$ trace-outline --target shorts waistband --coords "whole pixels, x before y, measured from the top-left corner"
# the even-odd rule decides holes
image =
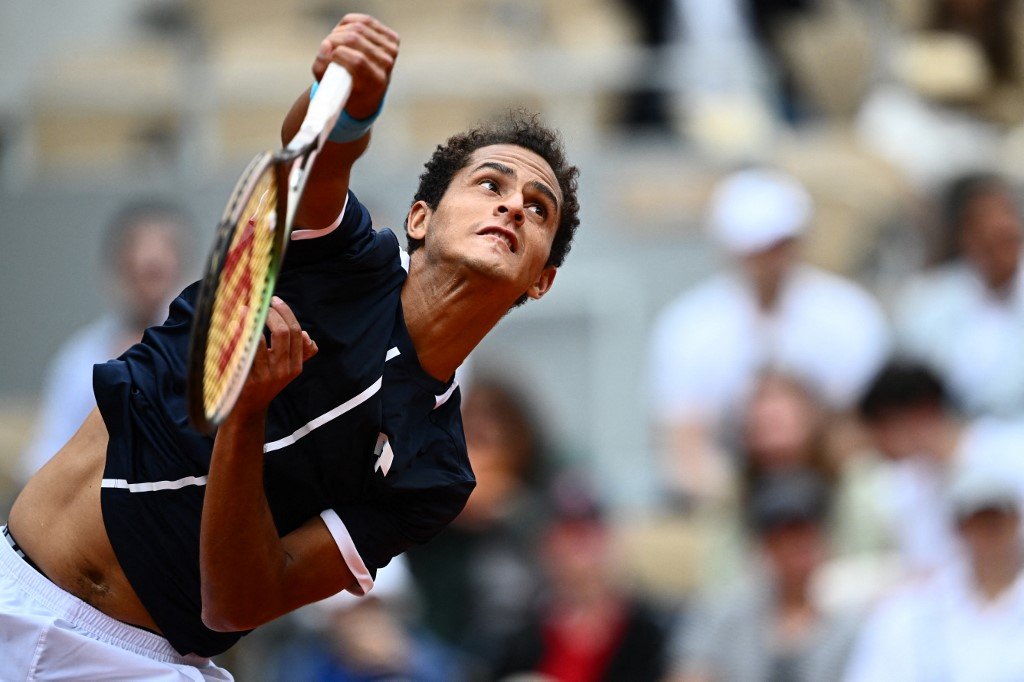
[[[8,541],[0,541],[0,571],[12,577],[23,591],[59,617],[87,631],[99,639],[134,653],[167,663],[203,666],[210,660],[201,656],[179,654],[167,640],[156,634],[122,622],[107,615],[51,582],[45,575],[28,563],[16,550],[12,539]],[[10,537],[5,524],[3,530],[5,535]]]
[[[0,530],[8,543],[19,557],[23,560],[39,573],[43,573],[42,572],[37,565],[22,549],[18,544],[12,534],[11,534],[7,525],[3,525]]]

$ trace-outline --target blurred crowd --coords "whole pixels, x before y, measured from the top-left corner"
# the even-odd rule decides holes
[[[915,195],[915,210],[877,243],[874,269],[833,272],[810,261],[807,244],[832,230],[807,179],[757,157],[721,174],[701,210],[706,239],[721,253],[721,267],[662,307],[645,336],[650,465],[659,470],[657,494],[625,512],[609,504],[585,453],[573,456],[554,445],[559,427],[538,414],[536,396],[501,368],[472,365],[460,380],[466,440],[478,484],[465,510],[444,533],[382,568],[373,592],[360,600],[339,594],[248,636],[223,662],[243,680],[654,680],[724,682],[847,680],[1024,680],[1024,221],[1017,178],[1004,159],[1024,133],[1024,8],[1018,0],[945,0],[853,3],[841,0],[621,0],[636,22],[636,37],[659,56],[648,68],[668,70],[667,60],[684,59],[688,75],[681,101],[653,77],[620,98],[616,125],[631,135],[686,138],[702,146],[759,137],[764,126],[805,130],[827,116],[850,115],[861,143],[897,168]],[[120,353],[156,320],[183,283],[185,213],[170,204],[147,201],[128,206],[114,219],[103,248],[111,314],[75,334],[55,358],[45,381],[35,433],[16,474],[23,480],[45,462],[91,409],[90,364]],[[821,42],[834,39],[829,74],[872,51],[874,75],[853,92],[840,89],[820,72]],[[862,15],[873,7],[891,17],[891,35],[864,42]]]

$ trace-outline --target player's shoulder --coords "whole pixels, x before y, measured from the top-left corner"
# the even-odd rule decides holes
[[[337,220],[331,225],[315,229],[299,229],[292,233],[285,258],[284,271],[307,268],[311,266],[352,272],[369,270],[400,269],[400,246],[397,238],[390,229],[376,230],[369,209],[350,191],[344,207]]]

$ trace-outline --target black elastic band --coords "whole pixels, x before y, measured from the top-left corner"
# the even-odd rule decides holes
[[[31,558],[20,547],[10,532],[7,525],[2,525],[2,532],[8,543],[19,556],[36,571],[42,574],[41,570]]]

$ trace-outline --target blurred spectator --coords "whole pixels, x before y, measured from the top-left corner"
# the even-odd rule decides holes
[[[95,405],[92,384],[93,365],[117,356],[140,339],[145,328],[162,321],[169,303],[183,283],[185,249],[191,224],[183,210],[169,203],[147,200],[125,206],[114,218],[102,242],[102,261],[110,307],[107,314],[74,334],[60,349],[47,371],[33,437],[21,460],[21,476],[26,480],[53,456],[75,432]]]
[[[356,597],[345,591],[305,607],[295,615],[310,633],[298,638],[282,651],[271,664],[274,679],[284,682],[299,680],[306,682],[369,682],[373,680],[414,680],[418,682],[454,682],[465,677],[459,666],[456,654],[409,624],[412,598],[410,579],[401,556],[378,573],[373,590],[366,597]]]
[[[968,682],[1024,679],[1024,593],[1024,544],[1021,532],[1020,490],[1000,476],[983,470],[966,470],[957,475],[950,492],[952,514],[942,520],[948,524],[953,520],[964,558],[956,561],[924,583],[912,585],[885,600],[863,627],[845,679],[853,682],[883,680],[944,680]]]
[[[955,540],[948,526],[947,487],[950,475],[958,467],[1000,470],[1006,481],[1024,492],[1024,423],[1002,421],[988,417],[965,421],[955,410],[940,379],[925,366],[909,363],[893,363],[884,368],[861,400],[861,413],[878,450],[897,463],[891,487],[885,496],[894,533],[901,552],[910,569],[917,572],[929,572],[947,563],[955,553]]]
[[[896,303],[894,316],[898,342],[905,352],[932,365],[947,382],[956,399],[972,414],[1024,415],[1024,270],[1020,267],[1024,238],[1024,226],[1012,189],[996,175],[974,174],[959,178],[948,187],[945,200],[946,237],[938,252],[947,262],[912,279]]]
[[[827,484],[814,473],[796,471],[767,477],[758,484],[751,497],[747,516],[758,546],[761,562],[744,585],[725,597],[717,595],[684,622],[678,634],[672,678],[681,682],[769,680],[838,680],[856,631],[857,617],[850,613],[826,614],[816,601],[811,587],[828,554],[826,526],[830,493]]]
[[[720,452],[722,436],[730,432],[760,373],[772,369],[800,379],[831,410],[848,408],[887,355],[888,335],[884,315],[874,299],[857,285],[801,261],[800,240],[812,218],[811,197],[796,180],[775,170],[751,169],[730,176],[716,190],[710,208],[711,230],[734,261],[734,270],[718,274],[679,297],[661,313],[654,327],[650,367],[653,408],[666,442],[669,492],[691,502],[716,497],[726,484],[728,464]]]
[[[741,448],[743,479],[741,484],[745,501],[761,479],[772,475],[794,471],[812,470],[828,482],[834,482],[837,463],[828,456],[825,429],[826,411],[809,388],[797,378],[782,373],[769,371],[759,377],[741,420],[742,438]]]
[[[742,156],[762,148],[771,137],[775,127],[775,84],[771,66],[762,53],[749,22],[744,0],[720,0],[712,3],[702,0],[674,0],[681,28],[681,43],[683,55],[683,81],[682,94],[688,136],[707,151],[728,156]]]
[[[783,44],[785,36],[783,29],[793,17],[812,13],[818,10],[821,0],[745,0],[746,10],[753,34],[772,63],[778,95],[780,113],[782,118],[791,123],[798,123],[812,114],[812,106],[805,94],[801,92]]]
[[[929,30],[937,34],[961,39],[978,52],[984,67],[979,75],[976,92],[967,94],[966,106],[981,117],[997,123],[1009,125],[1020,123],[1024,117],[1024,87],[1021,42],[1024,36],[1020,4],[1014,0],[933,0]]]
[[[545,451],[540,431],[523,398],[503,383],[479,378],[468,388],[462,410],[468,453],[478,484],[461,515],[429,544],[413,548],[406,554],[423,603],[425,625],[444,641],[462,650],[484,670],[495,658],[499,645],[511,632],[521,627],[536,602],[540,570],[535,557],[535,546],[545,515],[538,492]]]
[[[528,625],[509,639],[496,675],[500,679],[516,673],[539,673],[543,678],[563,682],[589,682],[623,680],[641,682],[662,680],[665,669],[667,629],[662,616],[624,589],[617,580],[618,562],[612,548],[612,533],[597,502],[578,481],[563,476],[553,488],[553,518],[545,531],[541,549],[547,581],[544,587],[548,599]]]
[[[859,117],[859,130],[867,144],[902,168],[923,189],[931,189],[951,176],[990,164],[1001,153],[1005,133],[1024,121],[1024,17],[1018,0],[930,0],[925,6],[923,21],[897,37],[882,53],[884,75],[866,100]]]
[[[665,51],[675,38],[677,24],[675,14],[674,0],[620,0],[633,16],[637,24],[639,43],[652,52],[638,75],[640,85],[634,90],[625,93],[621,106],[618,123],[629,132],[642,133],[671,134],[673,130],[673,115],[671,98],[661,85],[649,82],[657,79],[665,69]]]
[[[702,523],[702,534],[708,550],[701,555],[702,582],[706,585],[727,584],[741,574],[749,561],[744,513],[750,502],[751,495],[765,479],[792,472],[813,471],[826,481],[832,482],[836,477],[836,464],[827,452],[824,411],[805,385],[796,378],[769,370],[758,378],[752,393],[739,418],[739,442],[736,448],[739,460],[735,484],[729,487],[736,492],[717,508],[706,507],[698,517]]]

